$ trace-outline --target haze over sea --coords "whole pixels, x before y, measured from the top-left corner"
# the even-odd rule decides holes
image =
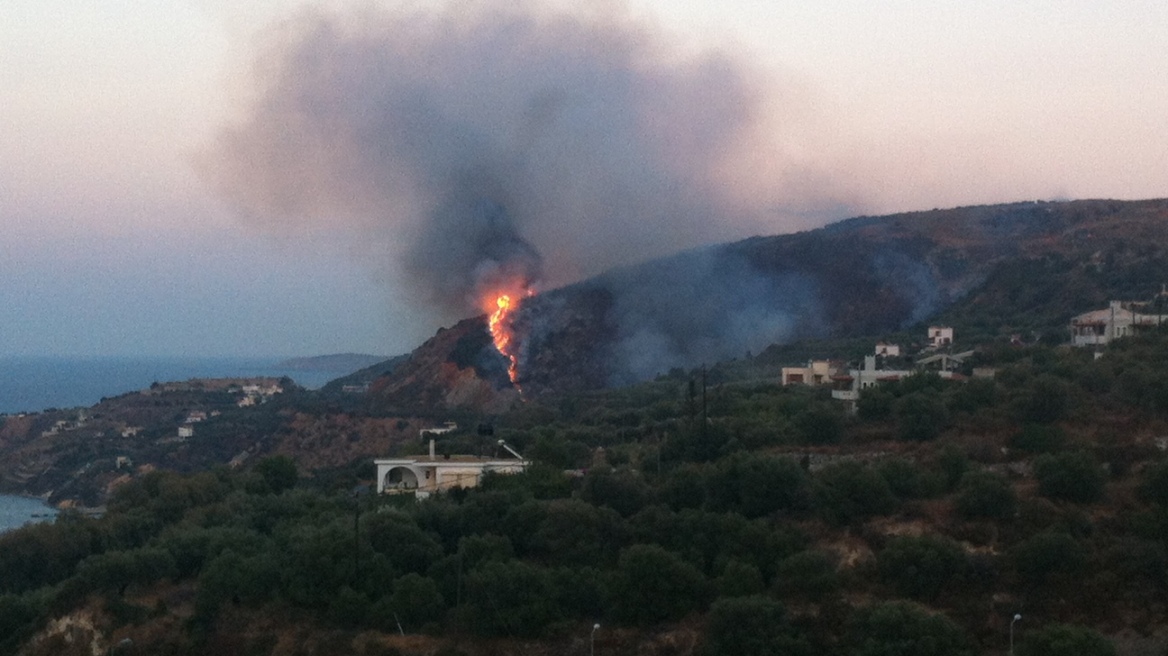
[[[36,412],[49,408],[87,407],[98,403],[101,399],[147,388],[154,382],[182,381],[192,378],[287,376],[306,388],[316,388],[345,373],[332,371],[295,371],[280,367],[281,359],[243,358],[190,358],[104,357],[86,358],[64,357],[0,357],[0,413]]]

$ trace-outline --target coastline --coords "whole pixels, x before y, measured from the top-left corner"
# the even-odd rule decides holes
[[[277,358],[109,357],[2,356],[0,360],[0,415],[36,414],[52,409],[86,408],[98,404],[104,398],[110,398],[149,388],[152,383],[182,381],[195,378],[272,377],[288,377],[304,388],[315,389],[342,375],[336,372],[295,370],[280,366],[283,361]]]

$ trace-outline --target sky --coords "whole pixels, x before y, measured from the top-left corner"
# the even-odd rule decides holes
[[[426,102],[458,104],[470,101],[427,77],[459,80],[490,115],[510,111],[459,69],[474,63],[435,45],[443,36],[415,37],[397,17],[440,13],[433,25],[464,27],[472,37],[504,5],[540,17],[519,54],[499,52],[499,62],[549,53],[601,57],[594,43],[575,50],[545,41],[550,17],[584,4],[593,27],[568,34],[628,44],[628,58],[611,65],[629,74],[641,129],[660,132],[653,138],[612,130],[629,149],[660,149],[654,156],[598,146],[579,167],[555,152],[509,170],[554,182],[572,179],[575,195],[527,189],[521,205],[570,215],[572,201],[591,212],[608,182],[596,170],[647,165],[665,167],[645,184],[702,188],[680,213],[703,217],[673,224],[645,219],[643,232],[622,233],[628,207],[666,216],[675,208],[629,200],[607,225],[582,218],[538,221],[516,212],[518,238],[541,251],[547,286],[568,283],[605,267],[704,243],[812,228],[847,216],[1038,199],[1166,197],[1168,187],[1168,4],[1143,0],[978,2],[823,0],[600,0],[596,2],[318,2],[195,0],[4,0],[0,15],[0,355],[288,356],[348,352],[392,354],[408,351],[462,311],[456,302],[435,310],[433,274],[420,286],[408,255],[421,224],[410,220],[426,165],[393,153],[387,171],[409,163],[407,181],[384,186],[371,172],[366,188],[316,186],[369,155],[356,145],[338,151],[336,168],[306,165],[308,178],[287,176],[299,157],[335,156],[330,144],[291,149],[283,159],[259,161],[269,149],[336,121],[331,113],[296,133],[268,129],[272,103],[329,86],[271,88],[273,65],[295,73],[290,57],[324,17],[337,17],[339,36],[319,43],[393,54],[401,63],[395,81],[435,85]],[[526,74],[536,68],[486,61],[483,75]],[[570,135],[583,144],[605,138],[594,126]],[[363,117],[382,99],[338,109]],[[447,59],[405,70],[417,53]],[[402,214],[375,226],[364,214]],[[354,97],[377,81],[363,76]],[[700,127],[703,138],[676,145]],[[621,239],[593,239],[615,229]],[[590,81],[597,68],[580,67]]]

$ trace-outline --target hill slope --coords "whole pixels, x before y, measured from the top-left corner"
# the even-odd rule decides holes
[[[519,340],[519,384],[530,395],[599,388],[645,380],[674,368],[716,362],[796,339],[880,336],[939,316],[975,330],[981,339],[1023,330],[1054,331],[1073,315],[1113,298],[1147,296],[1168,278],[1168,200],[1128,201],[1093,200],[1054,203],[1030,202],[857,218],[808,232],[751,239],[709,247],[618,270],[526,300],[511,322]],[[414,357],[434,365],[459,359],[435,351],[453,342],[428,343]],[[405,393],[406,387],[392,375],[380,387]],[[422,374],[416,366],[409,375],[416,379]],[[411,400],[399,395],[396,405]]]

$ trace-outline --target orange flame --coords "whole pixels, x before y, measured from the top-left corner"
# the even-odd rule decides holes
[[[501,353],[509,359],[508,374],[512,384],[517,384],[518,376],[518,358],[514,343],[514,336],[510,326],[507,321],[508,316],[515,309],[515,304],[510,293],[501,293],[494,300],[495,309],[490,312],[488,320],[489,330],[496,348]],[[525,296],[531,296],[533,292],[526,289]]]

